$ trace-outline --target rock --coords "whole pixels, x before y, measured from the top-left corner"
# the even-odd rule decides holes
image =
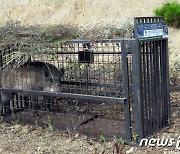
[[[85,141],[86,140],[89,138],[86,136],[83,137]]]
[[[38,147],[37,150],[39,153],[41,149],[41,147]]]
[[[134,152],[134,147],[130,148],[132,149],[126,151],[126,154],[133,154]]]
[[[92,150],[92,154],[97,154],[97,150],[93,144]]]
[[[78,132],[75,136],[75,138],[78,138],[79,137],[79,133]]]
[[[17,123],[14,127],[15,130],[19,130],[21,127],[22,126],[18,124]]]
[[[30,132],[29,128],[27,127],[29,126],[25,126],[24,128],[23,126],[21,132],[26,133]]]
[[[1,147],[0,149],[0,153],[4,151]]]

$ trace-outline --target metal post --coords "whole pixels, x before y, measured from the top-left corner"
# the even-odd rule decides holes
[[[132,43],[134,44],[134,49],[132,53],[132,57],[133,59],[132,63],[133,81],[133,85],[132,90],[133,88],[133,93],[134,111],[135,127],[135,131],[139,137],[139,139],[143,138],[144,137],[143,133],[144,134],[143,120],[142,113],[143,109],[141,99],[141,82],[141,78],[140,73],[141,75],[141,71],[140,66],[141,68],[140,58],[141,54],[139,48],[139,42],[140,41],[136,40]]]
[[[124,97],[126,98],[125,101],[125,127],[126,135],[128,140],[131,141],[132,134],[131,131],[131,123],[130,106],[129,89],[129,83],[128,66],[128,59],[127,54],[128,56],[127,46],[126,48],[127,41],[123,41],[121,44],[122,58],[122,67],[123,71],[122,75],[123,81],[123,85]]]
[[[164,53],[163,57],[164,61],[164,68],[163,66],[164,72],[164,76],[165,80],[164,82],[166,83],[162,83],[165,85],[166,89],[164,92],[165,92],[164,95],[165,97],[166,95],[165,104],[166,102],[166,107],[165,109],[168,115],[167,114],[167,118],[166,125],[170,124],[171,115],[170,106],[170,100],[169,85],[169,63],[168,48],[168,39],[165,39],[165,41],[163,41]]]
[[[2,51],[0,49],[0,88],[2,88],[2,65],[3,67],[2,58]],[[0,105],[2,105],[1,98],[1,90],[0,93]],[[0,115],[2,111],[1,110],[2,106],[0,106]]]
[[[3,61],[2,57],[2,54],[0,50],[0,87],[2,87],[2,70],[3,64],[2,59]]]

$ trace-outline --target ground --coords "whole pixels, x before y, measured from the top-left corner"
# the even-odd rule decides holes
[[[34,153],[41,154],[76,154],[74,153],[83,154],[118,154],[116,150],[119,150],[119,154],[128,153],[139,153],[137,154],[145,153],[152,154],[150,153],[163,154],[179,154],[180,151],[176,150],[175,145],[172,147],[166,147],[162,148],[156,147],[155,148],[149,147],[143,147],[124,145],[117,144],[116,141],[107,142],[103,143],[95,140],[95,139],[85,136],[77,134],[66,134],[60,131],[52,129],[52,125],[44,129],[36,125],[23,125],[15,121],[10,123],[6,123],[1,120],[0,127],[0,136],[1,140],[0,145],[0,153],[3,154],[36,154]],[[180,92],[171,93],[171,103],[172,119],[171,124],[168,128],[164,128],[161,132],[159,132],[152,137],[157,138],[173,138],[177,139],[180,135],[180,118],[179,120],[180,114]]]

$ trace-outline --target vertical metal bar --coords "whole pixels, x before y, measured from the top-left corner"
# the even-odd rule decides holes
[[[103,82],[104,88],[106,83],[105,74],[105,61],[104,54],[102,54],[102,60],[101,58],[102,62],[101,62],[103,66],[102,67],[103,73],[102,71]],[[101,44],[102,46],[101,45],[102,49],[103,51],[105,47],[103,46],[106,44]],[[103,91],[103,95],[105,95],[105,91]],[[109,43],[108,46],[110,45]],[[101,79],[102,81],[102,78]]]
[[[150,65],[151,69],[150,67],[151,71],[151,90],[152,104],[151,103],[152,107],[152,112],[151,110],[152,114],[152,129],[154,133],[155,130],[155,125],[156,111],[155,112],[156,108],[155,103],[155,97],[156,99],[154,92],[155,94],[155,78],[154,73],[155,75],[154,64],[154,41],[152,41],[150,47]]]
[[[166,125],[170,124],[171,114],[170,107],[170,103],[169,88],[169,63],[168,48],[168,39],[167,39],[163,41],[163,45],[164,49],[162,50],[164,50],[163,54],[164,52],[163,57],[164,61],[164,65],[163,69],[165,70],[164,75],[164,79],[165,79],[164,83],[166,87],[164,93],[164,94],[166,97],[165,102],[167,106],[166,107],[166,111],[167,115],[166,116],[167,118]]]
[[[142,84],[143,89],[142,92],[144,96],[141,97],[144,97],[143,102],[144,106],[143,104],[144,108],[144,117],[143,115],[144,119],[145,135],[148,135],[148,128],[149,130],[148,123],[148,111],[147,96],[147,90],[146,85],[147,87],[146,77],[147,79],[146,70],[146,42],[144,42],[143,45],[143,54],[142,52],[143,60],[142,58],[143,66],[142,70],[143,72],[142,76],[143,80],[143,86]]]
[[[168,110],[168,118],[167,125],[171,124],[170,123],[171,117],[171,111],[170,98],[169,83],[169,60],[168,45],[168,37],[165,41],[166,53],[165,51],[166,55],[166,67],[165,65],[166,71],[166,76],[167,80],[166,78],[167,90],[166,94],[167,98]]]
[[[150,55],[149,56],[150,52],[150,42],[146,42],[146,61],[147,75],[147,97],[148,111],[148,131],[149,129],[148,133],[151,134],[152,132],[152,126],[151,111],[151,107],[150,92],[150,84],[151,86],[150,79],[150,75],[151,77],[150,70],[150,57],[149,59]]]
[[[158,113],[157,118],[158,116],[157,121],[157,129],[160,129],[161,117],[161,104],[160,89],[160,68],[159,53],[159,45],[160,41],[157,41],[157,48],[156,46],[157,52],[156,50],[157,54],[156,52],[157,64],[157,68],[156,66],[157,72],[157,112],[158,110],[157,115]]]
[[[144,126],[143,113],[142,98],[142,92],[141,85],[142,87],[141,78],[141,61],[140,55],[141,57],[140,45],[140,41],[139,43],[138,37],[137,24],[140,23],[140,18],[135,18],[134,20],[134,24],[135,30],[134,28],[135,37],[135,41],[133,42],[134,46],[134,49],[132,53],[132,70],[133,76],[132,74],[133,87],[132,85],[133,92],[134,110],[135,128],[135,130],[140,139],[142,139],[144,136]]]
[[[2,88],[2,70],[3,64],[2,51],[0,49],[0,88]],[[0,93],[0,116],[3,111],[1,111],[2,109],[1,94],[1,90]]]
[[[161,124],[160,122],[161,125],[160,126],[161,128],[165,126],[165,114],[166,116],[165,109],[165,102],[164,93],[164,89],[167,87],[164,87],[164,79],[163,74],[164,74],[163,59],[163,55],[162,57],[163,53],[163,49],[162,40],[160,42],[160,64],[161,72],[160,70],[161,74],[160,72],[161,80],[161,88],[160,86],[161,90],[160,88],[161,92],[161,103],[162,101],[161,105],[162,109],[161,107]]]
[[[18,110],[19,108],[19,101],[18,94],[16,94],[15,96],[16,106]]]
[[[139,46],[139,42],[140,41],[136,40],[133,42],[134,46],[134,50],[132,52],[132,62],[133,82],[133,87],[132,85],[133,93],[134,110],[135,126],[135,130],[140,139],[144,137],[144,131],[142,115],[142,105],[141,94],[142,96],[141,87],[141,75],[140,77],[141,71],[140,52]]]
[[[159,81],[158,66],[159,68],[158,63],[158,42],[156,41],[154,41],[154,48],[153,52],[154,66],[154,83],[155,87],[154,87],[155,89],[154,90],[155,94],[154,92],[155,98],[155,105],[154,103],[155,107],[155,120],[154,118],[155,130],[159,129],[158,128],[159,118]]]
[[[2,51],[0,51],[0,87],[2,87],[2,70],[3,64]],[[0,94],[0,96],[1,96],[1,95]]]
[[[134,28],[135,26],[134,31],[134,35],[137,41],[138,41],[138,34],[137,27],[136,29],[138,22],[139,24],[139,19],[138,18],[134,18]]]
[[[127,41],[124,41],[124,39],[121,45],[122,57],[122,68],[123,72],[122,70],[123,87],[124,95],[126,99],[125,106],[125,125],[126,135],[128,140],[131,140],[132,135],[131,130],[131,122],[130,109],[130,105],[129,90],[129,83],[128,68],[128,64],[127,49],[126,44],[127,46]]]
[[[152,111],[153,107],[152,105],[153,103],[152,87],[152,77],[153,79],[152,74],[152,55],[151,57],[152,53],[151,55],[152,47],[152,43],[150,40],[149,44],[148,59],[148,65],[147,63],[149,70],[149,74],[148,72],[149,76],[148,74],[149,84],[149,93],[148,91],[149,95],[149,113],[150,127],[150,133],[153,133],[153,119],[152,121],[153,115],[153,109]]]
[[[163,47],[164,45],[163,52],[163,56],[162,54],[163,62],[162,61],[163,65],[162,68],[163,66],[163,79],[164,77],[163,85],[163,89],[164,87],[163,91],[164,101],[165,110],[164,121],[165,125],[167,125],[168,117],[168,105],[167,98],[166,93],[167,95],[166,90],[167,90],[166,79],[166,67],[165,69],[166,65],[166,52],[165,54],[166,50],[165,44],[163,41]]]
[[[162,127],[162,120],[163,122],[162,117],[162,100],[161,89],[162,85],[161,84],[162,80],[161,75],[161,63],[160,59],[161,45],[161,40],[159,40],[158,43],[158,54],[157,52],[158,56],[158,81],[159,85],[158,90],[158,111],[159,115],[158,113],[159,117],[158,128],[161,129]]]

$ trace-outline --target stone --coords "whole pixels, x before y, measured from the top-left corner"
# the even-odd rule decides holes
[[[125,154],[133,154],[134,152],[134,147],[133,147],[125,152],[127,153]]]

